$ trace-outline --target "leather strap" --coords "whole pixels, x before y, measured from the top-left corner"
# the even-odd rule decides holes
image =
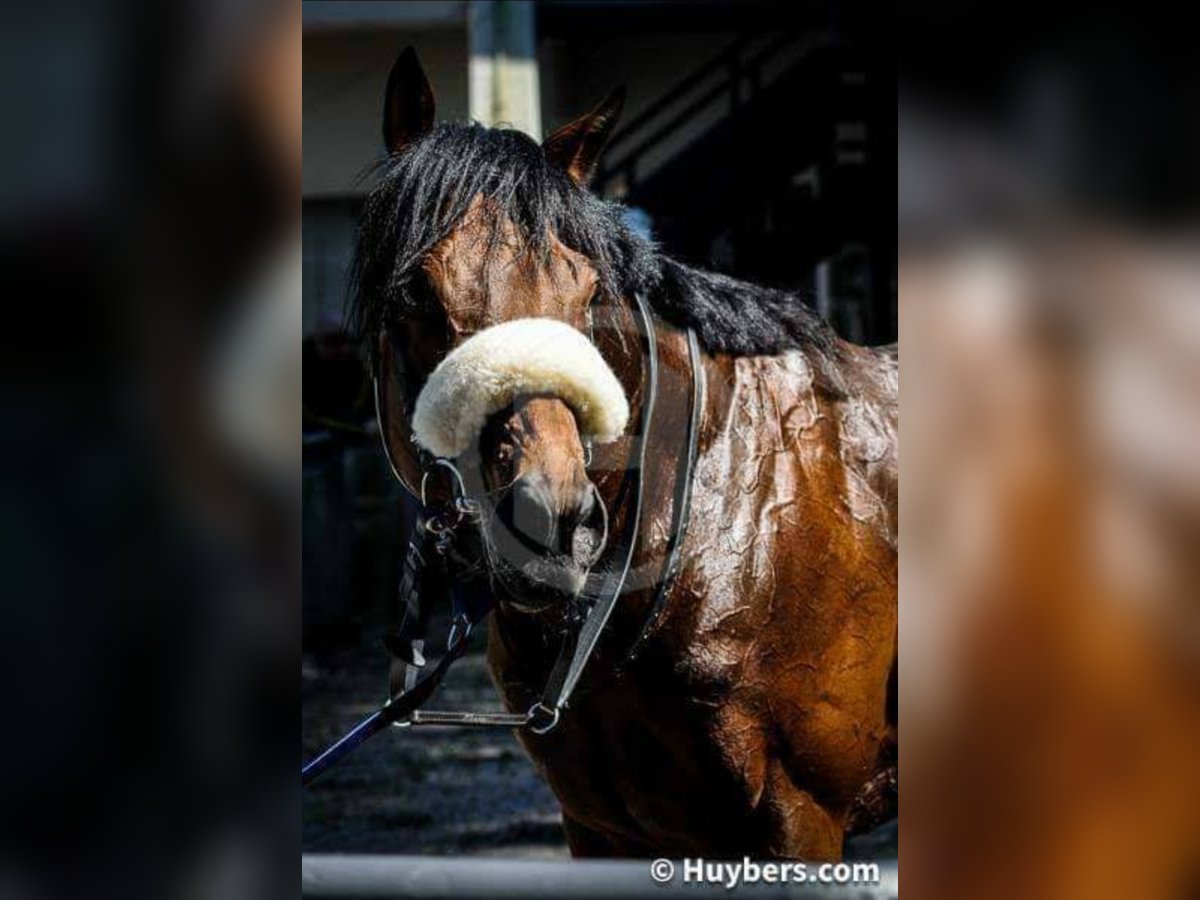
[[[422,678],[418,679],[412,688],[392,697],[378,710],[360,722],[340,739],[303,767],[302,772],[302,784],[307,785],[371,737],[391,724],[409,719],[412,713],[427,702],[443,679],[451,666],[468,648],[471,628],[468,624],[453,631],[447,650],[434,668]]]
[[[619,668],[633,661],[641,652],[665,611],[667,597],[678,571],[683,541],[690,519],[691,488],[698,456],[700,433],[706,399],[706,375],[697,339],[693,330],[688,329],[687,336],[693,388],[687,438],[687,448],[683,467],[677,474],[673,501],[674,524],[668,539],[667,557],[650,612]]]
[[[612,568],[602,575],[594,604],[577,635],[566,637],[542,695],[542,706],[549,710],[560,710],[566,706],[590,658],[601,633],[622,594],[637,549],[644,491],[646,454],[649,442],[658,389],[658,361],[657,342],[651,313],[641,294],[635,294],[639,326],[642,333],[647,362],[647,373],[640,434],[637,448],[631,455],[636,456],[636,468],[630,471],[633,481],[625,550],[618,568]]]
[[[443,558],[433,549],[431,537],[426,528],[428,518],[426,510],[420,510],[416,518],[406,552],[397,591],[397,603],[400,610],[400,621],[396,632],[385,636],[382,641],[389,654],[389,697],[414,687],[417,671],[425,667],[424,644],[432,611],[436,603],[447,595],[449,587]]]

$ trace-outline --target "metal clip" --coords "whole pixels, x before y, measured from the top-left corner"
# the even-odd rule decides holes
[[[454,495],[456,499],[466,497],[465,482],[459,470],[450,460],[442,458],[434,459],[433,466],[438,466],[448,469],[454,477],[455,487],[456,489]],[[426,470],[422,478],[421,487],[421,501],[423,506],[428,506],[427,488],[429,479],[432,473],[432,468]]]
[[[394,721],[390,723],[393,728],[406,728],[411,727],[413,723],[411,717],[406,719]],[[381,709],[386,710],[393,702],[395,698],[391,696],[383,705]]]
[[[481,506],[477,500],[465,496],[461,496],[455,499],[454,504],[455,511],[460,515],[460,521],[465,520],[473,522],[478,522],[481,517]]]
[[[534,734],[543,735],[554,729],[558,725],[561,712],[559,708],[549,708],[540,700],[530,708],[527,714],[527,725]],[[551,716],[550,721],[544,725],[536,727],[533,723],[538,713]]]
[[[459,631],[462,630],[461,639],[464,640],[469,637],[474,625],[466,615],[461,613],[451,622],[449,633],[447,639],[447,651],[449,652],[459,641]]]
[[[481,517],[481,509],[477,501],[467,496],[463,477],[455,465],[449,460],[440,458],[434,460],[433,467],[440,466],[449,470],[454,477],[452,508],[456,517],[452,523],[439,516],[431,516],[426,524],[427,530],[436,535],[442,536],[454,530],[465,521],[478,522]],[[421,483],[420,498],[424,509],[429,509],[428,487],[433,468],[425,470]],[[439,541],[439,552],[444,554],[449,546],[448,540]]]

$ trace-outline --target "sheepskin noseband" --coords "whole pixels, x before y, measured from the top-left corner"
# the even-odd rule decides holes
[[[577,330],[562,322],[544,317],[513,320],[482,330],[449,353],[431,374],[416,401],[412,427],[414,439],[437,457],[456,458],[476,441],[488,417],[524,394],[551,394],[561,399],[574,410],[581,434],[602,443],[617,439],[625,429],[629,414],[628,403],[621,385],[594,345]]]

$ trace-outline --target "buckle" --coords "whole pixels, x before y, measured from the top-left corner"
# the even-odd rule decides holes
[[[534,734],[543,735],[554,729],[559,723],[561,709],[547,707],[540,699],[530,709],[527,713],[526,724]],[[535,725],[534,720],[539,717],[544,718],[549,715],[549,721],[541,725]]]
[[[433,460],[433,466],[424,472],[421,483],[420,498],[423,506],[428,507],[428,498],[427,493],[428,483],[434,467],[442,467],[448,469],[454,478],[454,487],[451,491],[456,501],[460,498],[465,498],[467,494],[463,477],[455,465],[449,460],[442,458]]]
[[[465,522],[478,523],[482,517],[481,506],[477,501],[467,496],[464,479],[461,473],[452,461],[440,458],[434,460],[431,466],[424,471],[420,487],[420,499],[424,510],[430,510],[428,493],[429,483],[434,468],[439,466],[448,470],[454,478],[451,488],[452,502],[438,515],[430,515],[426,523],[426,529],[438,539],[437,544],[439,552],[445,555],[449,547],[451,533]]]

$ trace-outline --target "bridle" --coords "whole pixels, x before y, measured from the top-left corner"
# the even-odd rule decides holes
[[[518,728],[540,736],[555,729],[625,588],[637,549],[645,487],[645,467],[659,385],[659,361],[653,313],[642,296],[635,293],[633,314],[640,330],[646,362],[640,431],[632,455],[637,464],[627,468],[616,502],[627,496],[630,506],[623,533],[602,574],[590,608],[578,627],[566,630],[556,659],[538,700],[524,713],[423,710],[452,664],[466,652],[474,627],[492,611],[492,604],[474,607],[449,589],[456,569],[470,564],[455,553],[461,529],[481,527],[481,505],[468,494],[462,474],[452,460],[423,456],[418,512],[405,558],[398,594],[404,614],[399,632],[383,639],[391,657],[389,700],[302,768],[302,784],[308,784],[376,733],[389,726],[412,727],[427,725]],[[648,616],[621,665],[636,658],[660,619],[677,570],[690,510],[691,488],[698,451],[698,439],[705,398],[705,377],[697,338],[691,328],[686,331],[692,388],[683,464],[675,473],[671,527],[665,561]],[[445,651],[436,664],[425,672],[424,631],[430,608],[427,595],[450,594],[453,614]],[[376,414],[386,456],[395,478],[413,494],[392,457],[382,413],[378,366],[374,374]],[[430,503],[428,489],[431,480],[443,471],[450,477],[450,503],[438,509]],[[590,449],[585,447],[587,465],[591,462]]]

